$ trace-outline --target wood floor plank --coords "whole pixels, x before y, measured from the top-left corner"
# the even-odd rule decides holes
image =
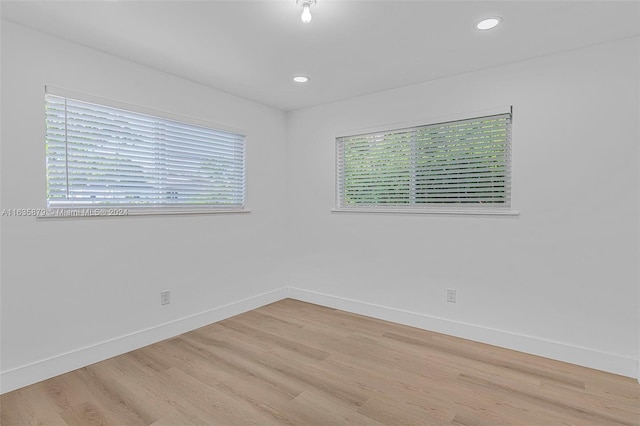
[[[57,405],[48,399],[46,392],[41,383],[40,383],[2,395],[0,407],[0,424],[4,426],[12,425],[27,426],[41,426],[45,425],[58,426],[68,425],[59,414]]]
[[[567,399],[557,400],[554,395],[550,395],[540,391],[522,390],[515,381],[508,384],[499,383],[494,379],[484,378],[477,374],[461,374],[460,379],[466,383],[472,384],[477,388],[483,388],[490,389],[505,398],[508,397],[513,401],[519,401],[521,404],[526,403],[531,403],[542,413],[550,411],[566,417],[574,419],[575,424],[588,425],[586,424],[601,425],[619,425],[636,426],[637,422],[633,420],[628,421],[621,417],[608,414],[602,414],[592,406],[576,406],[570,403]]]
[[[287,405],[294,397],[274,386],[264,382],[258,382],[239,377],[233,377],[219,384],[218,387],[223,391],[248,401],[252,404],[259,405],[261,410],[268,414],[281,425],[295,425],[304,424],[301,418],[290,411],[286,409]]]
[[[149,385],[149,377],[132,367],[132,364],[126,362],[125,357],[117,357],[105,362],[98,363],[84,368],[80,372],[85,378],[93,389],[93,395],[98,397],[104,402],[104,406],[113,408],[112,415],[116,418],[121,418],[129,422],[136,418],[136,424],[148,424],[152,423],[162,416],[164,411],[167,407],[162,400],[155,399]]]
[[[234,318],[230,320],[225,321],[223,325],[243,334],[251,336],[255,339],[266,344],[284,348],[311,358],[320,360],[326,358],[330,353],[282,336],[261,329],[260,324],[256,327],[252,327],[246,324],[251,322],[251,320],[244,320],[241,318]]]
[[[582,367],[294,300],[286,299],[105,361],[0,396],[0,423],[4,426],[44,425],[130,426],[233,425],[513,425],[640,426],[640,386],[635,380]]]
[[[180,398],[180,404],[187,412],[193,412],[196,407],[201,419],[215,419],[224,424],[260,424],[266,426],[279,424],[262,405],[261,402],[248,398],[241,397],[218,386],[210,386],[183,372],[177,367],[173,367],[156,376],[155,388],[164,389],[170,388],[175,396]]]
[[[294,412],[298,413],[303,420],[304,424],[333,425],[363,425],[380,426],[385,425],[372,418],[358,412],[356,408],[347,404],[339,403],[334,399],[325,394],[316,392],[311,389],[302,393],[293,400],[289,405],[290,409]]]
[[[68,407],[60,414],[68,425],[79,426],[107,426],[111,425],[115,426],[118,424],[108,421],[101,409],[89,402],[84,403]]]
[[[251,354],[222,346],[206,346],[202,348],[197,348],[198,340],[192,340],[192,335],[182,337],[187,342],[192,342],[192,351],[200,351],[207,354],[207,359],[216,366],[219,365],[226,369],[235,377],[244,377],[259,383],[263,383],[278,387],[282,391],[288,393],[292,398],[300,394],[305,388],[305,384],[301,381],[291,377],[292,376],[282,374],[275,368],[267,364],[261,359],[263,352]]]
[[[387,397],[374,397],[358,408],[358,412],[383,424],[422,425],[426,424],[435,426],[440,425],[447,425],[450,421],[450,416],[439,410],[431,410],[411,404],[401,400]]]

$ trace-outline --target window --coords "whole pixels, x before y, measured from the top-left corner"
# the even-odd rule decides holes
[[[504,211],[510,209],[510,141],[511,113],[501,114],[380,132],[347,136],[337,138],[337,205],[339,210],[376,211],[479,211]]]
[[[245,197],[245,143],[242,135],[132,111],[47,93],[45,97],[46,121],[47,208],[126,208],[132,211],[190,211],[243,210]]]

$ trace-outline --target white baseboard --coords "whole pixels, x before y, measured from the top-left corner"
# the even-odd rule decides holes
[[[640,361],[635,359],[582,347],[574,346],[559,342],[509,332],[417,313],[334,296],[296,288],[288,287],[288,297],[299,300],[410,326],[506,348],[613,373],[629,377],[640,379]]]
[[[109,358],[158,342],[195,329],[257,308],[283,299],[287,297],[287,288],[283,288],[255,296],[196,314],[95,344],[5,371],[0,372],[0,394],[8,392]]]
[[[552,341],[450,320],[301,289],[285,287],[150,328],[122,336],[9,370],[0,372],[0,394],[8,392],[151,344],[286,298],[291,298],[367,316],[519,351],[635,378],[640,381],[640,360]]]

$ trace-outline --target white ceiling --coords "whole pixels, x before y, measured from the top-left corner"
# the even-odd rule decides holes
[[[305,25],[300,20],[301,8],[293,1],[130,1],[1,1],[3,18],[142,64],[287,111],[513,62],[640,34],[640,2],[588,1],[372,1],[320,0],[312,9],[313,21]],[[480,32],[473,27],[481,17],[501,15],[504,24],[493,31]],[[291,77],[298,73],[309,75],[312,80],[307,86],[291,83]]]

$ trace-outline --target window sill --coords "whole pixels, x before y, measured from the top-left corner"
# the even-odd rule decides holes
[[[156,208],[142,209],[120,208],[53,208],[46,210],[45,214],[36,217],[40,220],[72,219],[115,218],[154,216],[184,216],[230,214],[236,214],[249,213],[252,211],[245,209],[176,209]]]
[[[462,210],[452,209],[433,209],[429,210],[425,209],[389,209],[373,208],[369,209],[357,208],[336,208],[331,210],[332,213],[348,213],[371,214],[410,214],[423,215],[421,214],[432,215],[459,216],[507,216],[516,217],[520,215],[519,211],[509,210],[476,210],[466,209]]]

